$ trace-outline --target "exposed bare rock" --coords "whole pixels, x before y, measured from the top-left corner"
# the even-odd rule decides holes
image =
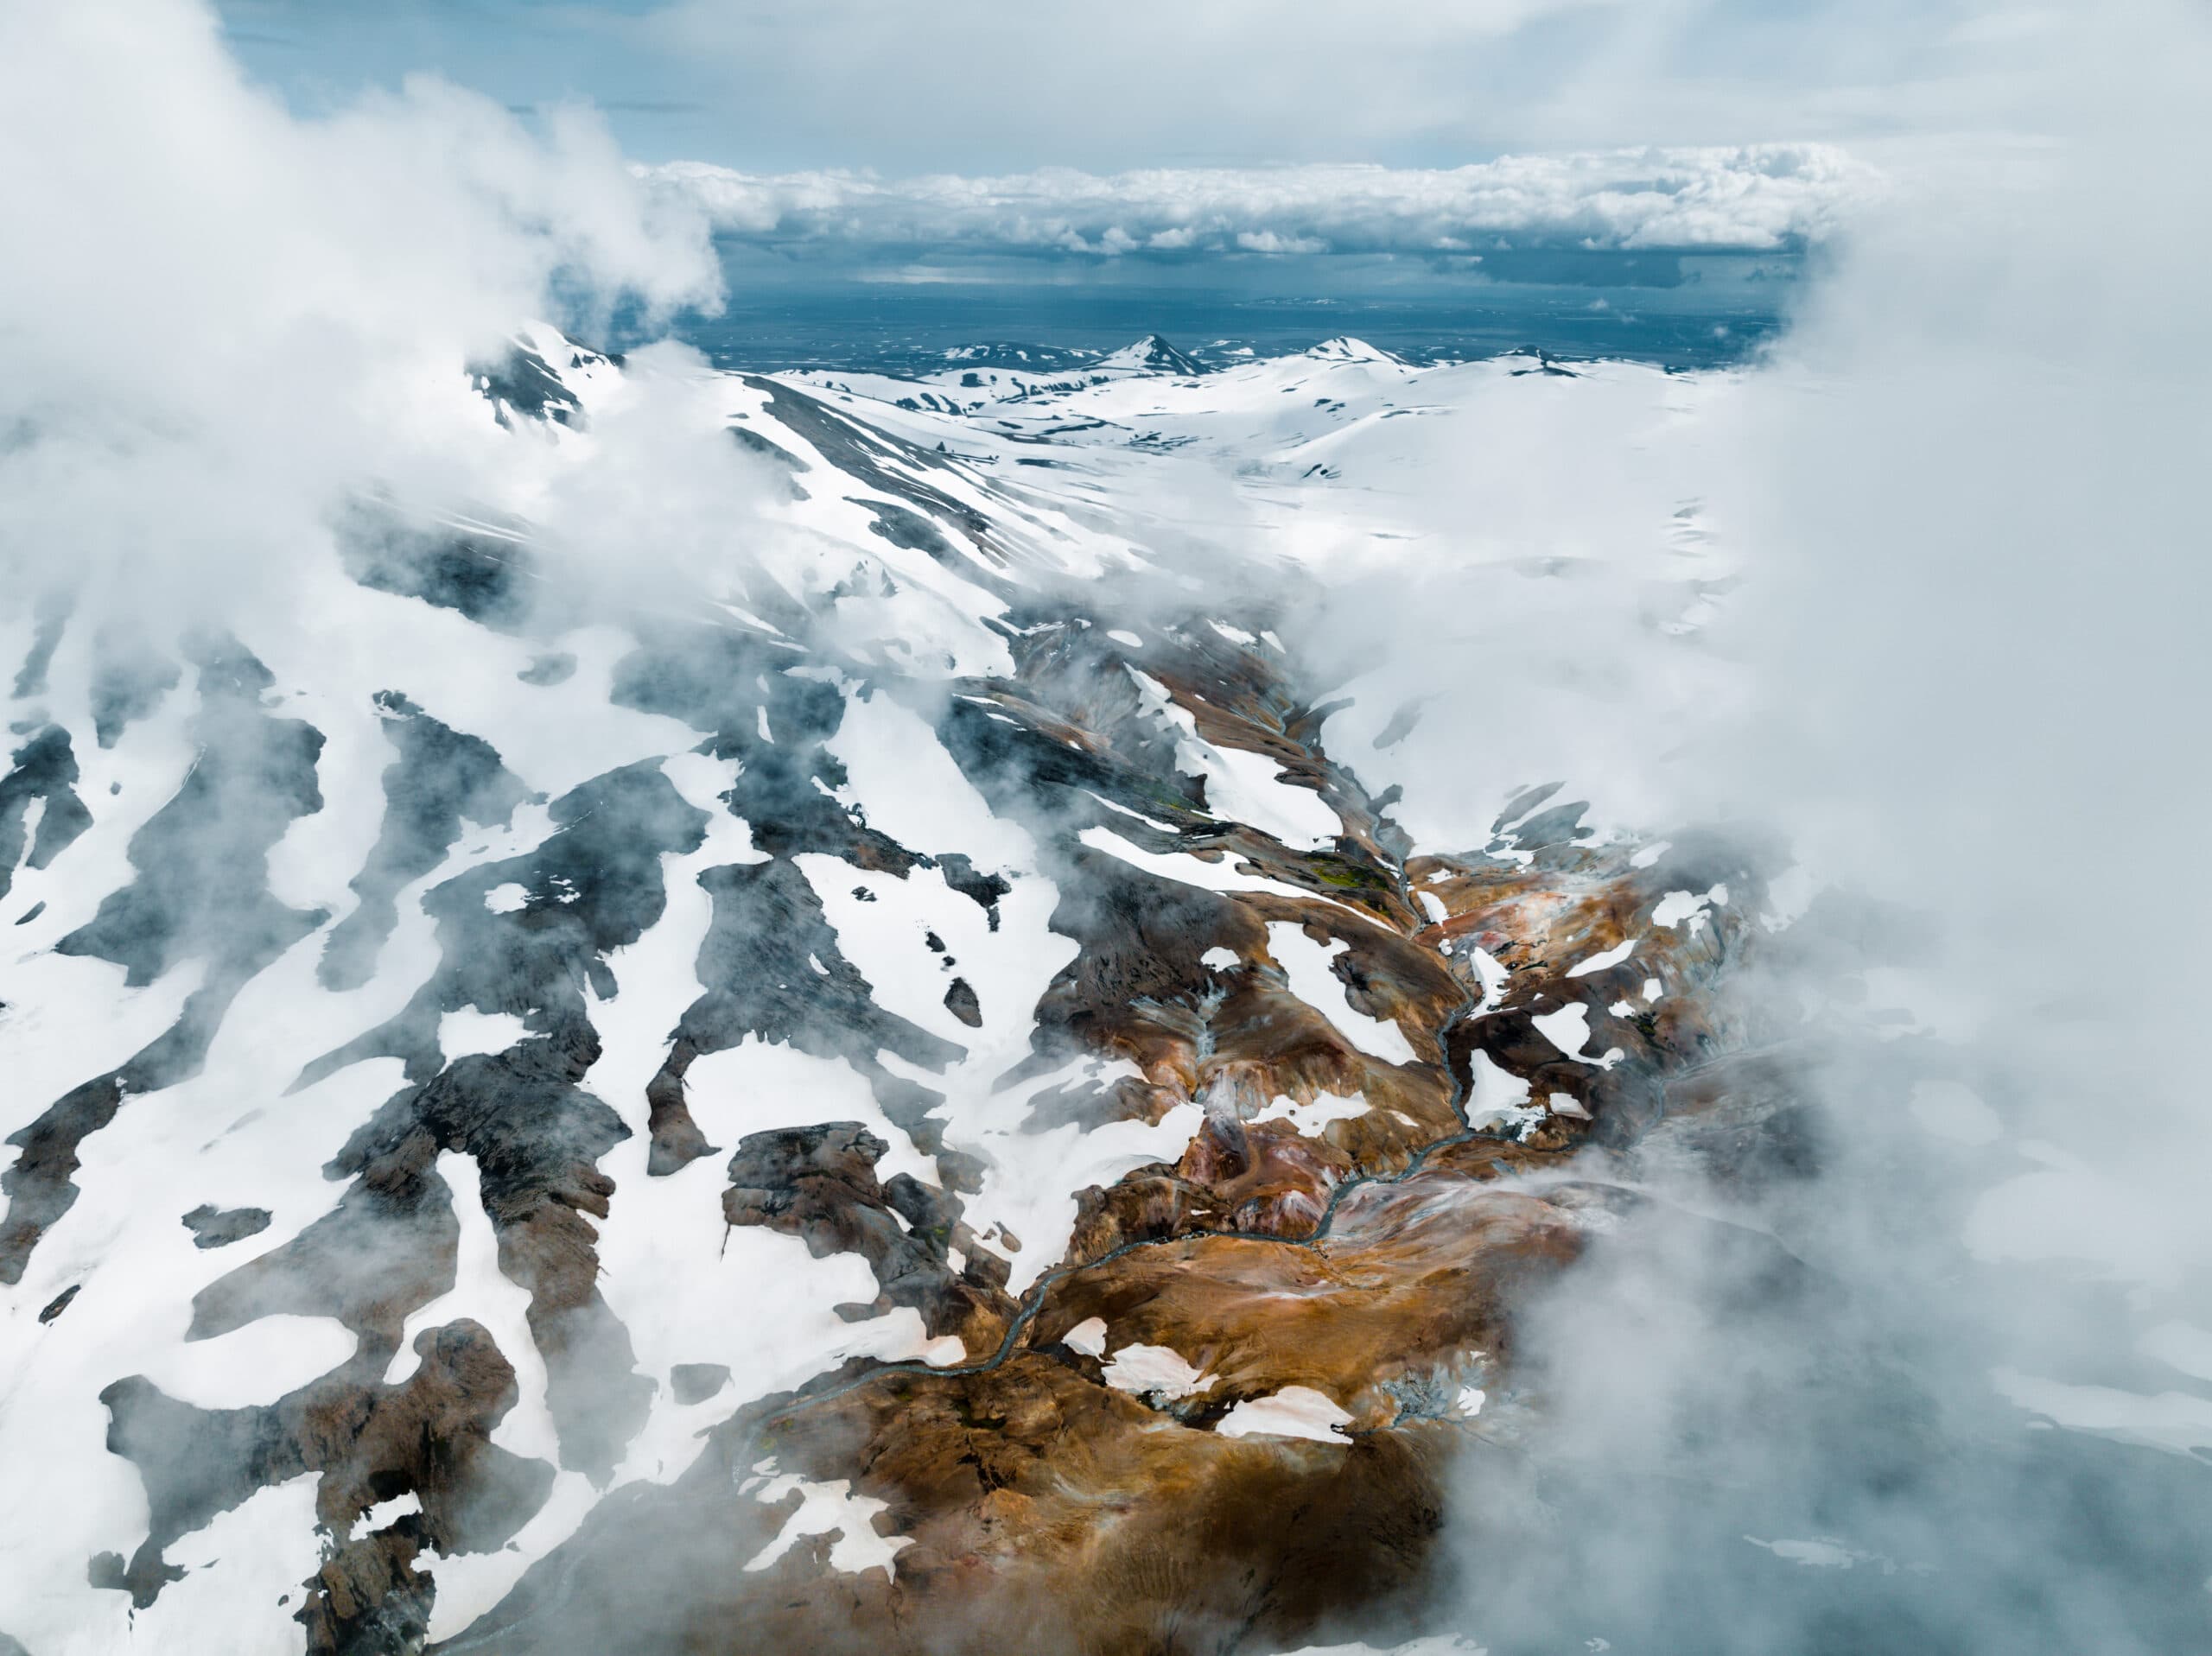
[[[325,987],[353,988],[369,980],[378,951],[397,922],[396,898],[403,887],[435,868],[459,836],[464,822],[482,828],[508,823],[516,807],[531,796],[487,743],[449,728],[395,691],[384,691],[374,699],[398,756],[382,777],[387,806],[382,829],[364,867],[350,884],[361,903],[330,933],[318,971]]]
[[[467,364],[467,371],[484,399],[493,404],[499,422],[511,428],[515,419],[539,420],[563,425],[585,423],[582,403],[549,363],[521,337],[511,339],[503,356]],[[608,360],[596,352],[584,352],[573,346],[569,354],[603,362]]]
[[[1577,1257],[1583,1232],[1573,1212],[1539,1198],[1499,1190],[1453,1171],[1422,1171],[1400,1182],[1374,1182],[1355,1190],[1332,1213],[1327,1234],[1309,1246],[1239,1237],[1194,1236],[1135,1252],[1056,1283],[1030,1329],[1033,1344],[1047,1345],[1094,1317],[1106,1323],[1108,1344],[1166,1346],[1214,1381],[1174,1406],[1177,1415],[1194,1422],[1213,1421],[1236,1402],[1299,1384],[1319,1392],[1351,1411],[1358,1431],[1390,1426],[1402,1409],[1389,1384],[1408,1376],[1464,1370],[1472,1351],[1501,1369],[1510,1361],[1512,1308],[1531,1285]]]
[[[183,1002],[172,1028],[53,1101],[5,1171],[0,1281],[22,1276],[32,1247],[70,1207],[84,1139],[126,1104],[224,1062],[223,1085],[146,1107],[157,1152],[222,1158],[219,1175],[133,1206],[128,1179],[75,1221],[67,1257],[23,1290],[61,1318],[82,1288],[92,1310],[30,1335],[41,1361],[76,1360],[156,1256],[193,1276],[186,1342],[241,1336],[271,1316],[336,1319],[356,1348],[322,1375],[199,1408],[99,1348],[110,1449],[137,1468],[149,1523],[130,1557],[102,1553],[86,1577],[151,1605],[195,1555],[179,1545],[259,1492],[312,1477],[321,1560],[296,1608],[316,1656],[413,1656],[427,1648],[442,1559],[519,1546],[532,1558],[519,1586],[448,1647],[532,1655],[1252,1656],[1363,1635],[1435,1586],[1446,1490],[1471,1470],[1505,1477],[1545,1381],[1526,1311],[1643,1199],[1639,1171],[1694,1159],[1713,1190],[1800,1177],[1823,1149],[1734,975],[1794,945],[1760,925],[1762,849],[1716,834],[1680,833],[1662,856],[1590,831],[1588,807],[1555,785],[1526,790],[1458,855],[1420,854],[1379,793],[1324,746],[1341,705],[1280,637],[1298,630],[1271,597],[1171,587],[1122,526],[1062,566],[1044,555],[1090,508],[856,404],[733,375],[709,446],[725,433],[808,487],[771,490],[768,511],[800,512],[789,568],[741,556],[655,589],[649,605],[591,603],[518,518],[413,517],[366,498],[335,524],[338,560],[444,643],[488,627],[489,679],[438,675],[436,713],[394,691],[376,697],[389,752],[279,716],[279,686],[242,645],[191,646],[198,707],[149,720],[175,677],[168,635],[87,645],[49,603],[34,625],[23,682],[68,692],[26,710],[0,782],[0,891],[20,867],[74,926],[58,945],[67,968]],[[611,360],[541,337],[478,367],[486,435],[563,456]],[[130,872],[120,890],[63,891],[56,859],[92,818],[76,793],[86,743],[120,744],[98,770],[183,778],[167,803],[131,798]],[[887,754],[876,696],[920,713],[969,788]],[[429,1310],[442,1295],[527,1295],[519,1348]],[[491,1441],[542,1371],[557,1466]],[[321,942],[277,894],[351,874],[356,902]],[[238,1184],[256,1152],[323,1158],[327,1194]],[[874,1126],[776,1088],[809,1068],[828,1089],[859,1083]],[[1745,1292],[1799,1291],[1779,1248],[1744,1241]],[[702,1122],[737,1122],[717,1224]],[[495,694],[597,759],[518,739]],[[472,1183],[497,1248],[461,1276]],[[333,801],[378,800],[378,822],[303,822]],[[698,1061],[749,1042],[809,1057],[725,1065]],[[175,726],[191,739],[169,771],[138,765]],[[1386,749],[1423,715],[1408,699],[1380,733]],[[259,976],[251,1031],[221,1031]]]
[[[887,1146],[857,1123],[833,1123],[747,1135],[732,1158],[722,1209],[731,1225],[760,1225],[801,1238],[816,1257],[850,1251],[868,1259],[887,1300],[918,1310],[931,1335],[958,1334],[971,1352],[995,1345],[1012,1308],[1003,1294],[1004,1278],[978,1281],[955,1272],[946,1258],[962,1228],[957,1198],[928,1190],[903,1174],[883,1185],[874,1170]]]
[[[272,1216],[268,1209],[255,1208],[219,1209],[204,1203],[182,1216],[181,1222],[194,1234],[194,1246],[201,1249],[220,1247],[257,1234],[269,1228]]]
[[[461,1228],[453,1210],[451,1189],[434,1167],[439,1143],[428,1129],[417,1129],[369,1159],[334,1209],[284,1244],[237,1267],[199,1291],[187,1338],[213,1338],[270,1314],[331,1315],[361,1337],[364,1357],[386,1361],[399,1347],[407,1315],[453,1287]]]
[[[411,1080],[428,1081],[443,1063],[436,1033],[442,1014],[466,1007],[518,1017],[531,1031],[552,1036],[569,1052],[596,1048],[588,1014],[587,993],[606,1000],[620,992],[606,955],[637,939],[659,919],[667,904],[661,857],[696,848],[704,840],[706,814],[685,802],[654,761],[607,772],[568,792],[549,807],[557,831],[529,853],[503,861],[479,865],[430,890],[423,904],[436,922],[442,955],[439,969],[396,1017],[308,1065],[293,1085],[296,1091],[349,1064],[380,1056],[401,1058]],[[519,902],[495,907],[493,894],[518,890]]]
[[[596,1514],[470,1636],[470,1649],[497,1653],[620,1648],[652,1653],[766,1648],[908,1656],[973,1646],[977,1627],[1019,1627],[1022,1649],[1044,1652],[1212,1652],[1247,1640],[1257,1649],[1296,1647],[1336,1605],[1383,1601],[1416,1583],[1442,1516],[1441,1475],[1459,1433],[1432,1423],[1338,1444],[1229,1437],[1180,1427],[1052,1357],[1026,1354],[987,1374],[893,1376],[801,1413],[764,1405],[717,1431],[704,1457],[671,1488],[653,1491],[616,1521]],[[772,1437],[775,1466],[820,1478],[859,1475],[859,1489],[889,1504],[880,1532],[902,1538],[895,1573],[827,1574],[818,1556],[795,1548],[760,1575],[731,1570],[723,1561],[757,1557],[786,1514],[749,1496],[747,1482]],[[702,1588],[679,1601],[649,1590],[647,1560]]]
[[[365,496],[356,498],[334,521],[338,550],[348,575],[363,587],[450,609],[495,631],[520,632],[532,619],[533,600],[543,595],[543,583],[533,580],[537,559],[523,538],[459,529],[447,523],[415,521],[388,500]]]
[[[1006,563],[1009,555],[1001,530],[989,518],[938,485],[931,474],[953,469],[944,456],[868,425],[790,385],[752,376],[743,376],[745,384],[768,396],[773,416],[815,447],[846,477],[903,499],[928,515],[869,502],[878,517],[876,532],[898,543],[911,545],[948,561],[953,550],[935,523],[942,522],[962,537],[987,566]],[[970,579],[981,578],[973,562],[965,560]],[[899,524],[911,525],[901,538]]]
[[[944,1005],[962,1022],[970,1027],[980,1028],[982,1023],[981,1007],[975,991],[964,978],[954,978],[944,999]]]
[[[148,638],[143,627],[128,619],[103,625],[95,634],[95,667],[89,691],[97,744],[105,750],[113,747],[129,725],[150,714],[181,677],[179,663]]]
[[[18,700],[45,695],[50,665],[76,604],[76,593],[67,590],[50,590],[40,593],[32,606],[34,625],[31,644],[14,682],[13,694]]]
[[[966,854],[947,852],[935,859],[947,885],[985,909],[990,930],[997,931],[1000,922],[999,904],[1013,889],[1002,874],[981,872]]]
[[[676,1364],[671,1371],[671,1392],[677,1403],[686,1406],[701,1402],[715,1394],[730,1383],[730,1369],[725,1365],[708,1363]]]
[[[914,1065],[941,1071],[961,1050],[874,1004],[871,985],[842,955],[818,897],[795,863],[779,859],[709,869],[699,879],[714,900],[714,920],[699,951],[696,969],[705,993],[682,1014],[667,1061],[647,1090],[652,1111],[652,1173],[664,1176],[713,1151],[694,1123],[683,1096],[683,1076],[697,1056],[737,1045],[748,1033],[824,1057],[842,1058],[868,1080],[888,1117],[916,1138],[925,1153],[939,1145],[923,1127],[924,1117],[941,1096],[885,1069],[876,1055],[886,1049]]]
[[[411,1514],[375,1534],[346,1542],[334,1550],[308,1583],[309,1597],[296,1618],[305,1625],[307,1650],[318,1656],[401,1656],[420,1649],[428,1631],[435,1591],[434,1577],[412,1567],[423,1548],[423,1525]]]
[[[838,856],[859,866],[904,875],[920,860],[917,853],[866,824],[865,818],[832,796],[847,782],[844,766],[823,744],[842,724],[844,697],[836,685],[785,670],[796,664],[791,656],[760,634],[735,628],[648,629],[645,646],[617,664],[613,695],[617,703],[680,720],[709,738],[704,746],[718,758],[739,760],[744,768],[724,803],[753,826],[755,846],[775,857],[812,852]]]
[[[0,1236],[0,1283],[18,1282],[39,1237],[75,1202],[79,1148],[86,1138],[110,1125],[129,1094],[156,1090],[197,1074],[233,999],[244,985],[326,917],[287,907],[268,888],[268,853],[296,818],[321,809],[315,770],[323,737],[305,722],[269,717],[259,699],[272,681],[264,666],[232,639],[213,638],[194,644],[201,708],[193,725],[199,758],[177,793],[132,836],[129,852],[136,879],[103,900],[91,921],[59,941],[57,953],[103,959],[124,967],[126,984],[143,987],[187,959],[205,961],[204,974],[172,1027],[121,1066],[72,1089],[7,1140],[22,1153],[0,1180],[10,1202]]]
[[[67,733],[59,726],[47,726],[11,754],[12,768],[0,780],[0,898],[7,896],[19,865],[39,870],[47,867],[92,824],[92,815],[73,789],[80,773]],[[45,802],[26,860],[26,818],[33,801]]]
[[[645,1414],[654,1384],[634,1371],[632,1342],[598,1291],[597,1234],[589,1219],[606,1216],[615,1184],[594,1164],[630,1131],[610,1107],[575,1084],[598,1055],[595,1042],[576,1050],[546,1037],[523,1042],[505,1053],[461,1058],[430,1082],[393,1096],[348,1142],[329,1165],[333,1175],[372,1175],[416,1163],[437,1150],[458,1151],[474,1157],[480,1171],[483,1207],[495,1226],[501,1272],[531,1294],[528,1322],[548,1368],[548,1403],[561,1434],[563,1461],[604,1482]]]
[[[1473,1025],[1467,1044],[1528,1085],[1536,1099],[1556,1092],[1577,1101],[1584,1115],[1556,1118],[1548,1128],[1562,1145],[1587,1136],[1616,1146],[1632,1142],[1662,1117],[1669,1077],[1746,1044],[1740,1023],[1741,1008],[1714,993],[1747,942],[1748,923],[1764,891],[1759,848],[1714,834],[1685,834],[1659,861],[1638,869],[1627,846],[1587,849],[1557,841],[1537,850],[1529,864],[1455,859],[1415,860],[1408,876],[1448,911],[1428,932],[1446,953],[1471,943],[1486,949],[1509,973],[1495,1010]],[[1574,1006],[1583,1009],[1588,1056],[1621,1056],[1600,1067],[1567,1056],[1534,1022]],[[1731,899],[1705,910],[1694,923],[1659,927],[1651,919],[1669,891],[1705,892],[1719,888]],[[1576,974],[1588,961],[1633,941],[1634,953],[1610,968]],[[1643,1001],[1641,985],[1656,977],[1663,987],[1656,1004]]]
[[[333,1535],[347,1539],[360,1515],[379,1501],[411,1490],[422,1509],[384,1558],[343,1551],[318,1576],[301,1615],[315,1652],[341,1650],[347,1628],[371,1612],[404,1613],[410,1602],[427,1608],[430,1586],[407,1566],[424,1545],[449,1554],[499,1548],[542,1501],[553,1471],[490,1444],[489,1435],[516,1400],[513,1370],[480,1326],[464,1321],[417,1336],[420,1366],[404,1384],[385,1387],[360,1359],[265,1406],[207,1411],[173,1399],[139,1376],[117,1381],[100,1394],[111,1414],[108,1449],[137,1464],[147,1488],[149,1533],[128,1563],[93,1564],[97,1584],[124,1589],[143,1607],[181,1573],[162,1557],[168,1545],[266,1487],[318,1471],[317,1512]]]

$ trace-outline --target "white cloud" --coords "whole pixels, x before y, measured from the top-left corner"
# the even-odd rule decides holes
[[[690,161],[638,169],[658,195],[696,205],[727,234],[776,244],[829,244],[853,250],[957,247],[982,253],[1059,250],[1111,256],[1135,250],[1280,253],[1431,251],[1510,241],[1616,249],[1774,249],[1797,239],[1820,239],[1883,194],[1882,174],[1833,145],[1776,144],[1510,157],[1450,169],[1407,169],[1364,165],[1149,169],[1103,175],[1058,168],[994,177],[937,174],[898,181],[836,170],[760,175]]]
[[[670,0],[622,32],[708,110],[696,130],[649,158],[691,155],[767,170],[831,163],[896,171],[982,173],[1049,160],[1103,172],[1135,166],[1256,165],[1357,159],[1400,165],[1446,165],[1505,152],[1560,152],[1635,143],[1703,144],[1778,136],[1865,146],[1904,134],[1975,131],[2009,110],[2030,46],[2017,0],[1941,0],[1871,6],[1856,0],[1122,0],[1110,6],[966,0],[901,6],[866,0]]]
[[[6,202],[8,251],[0,268],[0,574],[16,584],[65,571],[168,612],[201,603],[221,574],[302,553],[334,498],[370,479],[411,480],[441,492],[464,492],[486,423],[482,402],[461,394],[460,367],[553,306],[553,289],[600,298],[626,290],[655,308],[714,300],[721,281],[702,217],[685,202],[642,189],[595,116],[555,111],[535,137],[499,104],[440,81],[418,79],[316,119],[300,119],[245,79],[223,48],[213,10],[194,0],[104,0],[100,5],[0,8],[0,201]]]
[[[635,35],[677,66],[741,135],[729,155],[917,155],[922,166],[974,168],[1012,151],[1096,165],[1191,158],[1245,160],[1382,155],[1407,134],[1459,134],[1499,89],[1501,52],[1535,22],[1613,11],[1625,0],[1377,0],[1350,9],[1332,0],[1128,0],[1109,6],[1035,3],[1035,0],[940,0],[925,7],[874,0],[672,0],[640,18]]]
[[[1314,254],[1326,251],[1328,244],[1319,238],[1283,235],[1272,229],[1239,232],[1235,243],[1241,251],[1268,255],[1299,254]]]

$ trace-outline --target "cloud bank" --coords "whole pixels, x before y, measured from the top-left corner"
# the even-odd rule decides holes
[[[245,78],[221,45],[213,11],[188,0],[118,0],[95,7],[10,7],[0,11],[0,189],[11,232],[0,287],[0,574],[22,589],[60,572],[167,615],[264,559],[298,557],[333,502],[370,477],[467,493],[473,456],[495,436],[457,371],[532,316],[584,314],[626,294],[650,310],[716,302],[721,280],[700,216],[639,187],[598,117],[582,109],[554,113],[536,133],[492,100],[431,79],[367,96],[320,119],[302,119]]]
[[[1587,1162],[1590,1179],[1633,1187],[1619,1229],[1519,1326],[1516,1355],[1550,1414],[1543,1437],[1515,1439],[1495,1399],[1499,1453],[1470,1458],[1446,1525],[1459,1582],[1433,1621],[1500,1656],[1615,1651],[2149,1656],[2208,1647],[2212,1558],[2212,1231],[2200,1190],[2212,1137],[2203,1075],[2185,1034],[2203,1024],[2212,897],[2171,868],[2173,833],[2212,809],[2201,732],[2212,685],[2199,635],[2209,603],[2200,458],[2212,442],[2212,328],[2197,298],[2212,219],[2158,205],[2190,198],[2190,158],[2205,153],[2212,34],[2202,10],[2150,1],[2033,22],[2008,148],[1938,146],[1858,224],[1778,341],[1698,430],[1698,466],[1649,441],[1595,450],[1548,441],[1497,479],[1495,453],[1412,468],[1425,489],[1463,491],[1469,532],[1507,510],[1528,545],[1611,481],[1658,460],[1745,564],[1700,634],[1659,639],[1605,587],[1554,595],[1557,619],[1442,562],[1370,612],[1362,574],[1314,619],[1357,662],[1416,663],[1439,692],[1397,752],[1455,785],[1505,757],[1652,823],[1744,822],[1790,846],[1810,907],[1785,929],[1731,1104],[1781,1107],[1709,1182],[1656,1133],[1630,1162]],[[1446,428],[1407,419],[1406,445]]]
[[[1159,168],[1100,174],[1058,168],[992,177],[941,174],[897,181],[847,170],[762,175],[688,161],[636,169],[654,196],[702,210],[721,234],[774,247],[912,252],[938,249],[982,254],[1190,257],[1214,254],[1383,253],[1477,259],[1502,247],[1775,251],[1826,238],[1884,194],[1883,174],[1838,147],[1817,143],[1511,156],[1449,169],[1395,168],[1371,165],[1311,165],[1270,168]]]
[[[945,170],[976,176],[1049,160],[1105,174],[1133,167],[1241,167],[1358,160],[1430,168],[1502,153],[1563,153],[1637,144],[1730,144],[1760,136],[1834,141],[1859,152],[1905,133],[1978,131],[2011,114],[2049,14],[2002,0],[1878,6],[1823,0],[1777,8],[1765,0],[1372,0],[1354,9],[1325,0],[1127,0],[1115,6],[1041,5],[1013,0],[947,0],[925,8],[884,5],[877,0],[677,0],[600,31],[563,63],[566,81],[621,98],[679,88],[709,112],[636,131],[642,159],[702,158],[773,172],[834,163],[906,175]],[[606,14],[569,6],[532,10],[566,17]],[[484,68],[503,73],[505,54],[484,54]],[[455,77],[483,85],[472,64]]]

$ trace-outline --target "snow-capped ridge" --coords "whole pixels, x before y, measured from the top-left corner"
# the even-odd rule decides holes
[[[467,370],[473,387],[493,406],[502,425],[515,417],[564,426],[581,423],[592,393],[619,378],[624,363],[620,354],[603,352],[572,340],[548,323],[531,320],[509,335],[504,354],[469,364]]]
[[[1088,374],[1115,373],[1151,373],[1188,377],[1205,374],[1208,369],[1156,332],[1103,358],[1085,370]]]
[[[1338,335],[1313,346],[1304,353],[1307,358],[1324,362],[1377,363],[1403,367],[1408,365],[1404,358],[1355,336]]]

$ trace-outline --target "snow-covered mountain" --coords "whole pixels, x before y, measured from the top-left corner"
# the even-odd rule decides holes
[[[1194,378],[1209,371],[1207,366],[1155,333],[1118,350],[1078,360],[1065,352],[1045,353],[1002,348],[978,347],[950,352],[963,365],[913,379],[851,371],[810,371],[799,378],[809,383],[889,402],[902,407],[942,412],[971,411],[994,402],[1063,395],[1128,378],[1163,376]]]
[[[1193,378],[1206,371],[1204,365],[1158,334],[1149,334],[1128,346],[1109,354],[1088,366],[1087,373],[1094,379],[1103,376],[1122,376],[1135,373],[1165,374]]]
[[[716,539],[678,546],[645,498],[626,566],[579,563],[559,531],[580,465],[637,414],[643,372],[537,327],[453,384],[516,484],[497,504],[361,492],[228,630],[108,624],[98,593],[62,592],[11,614],[13,763],[0,784],[0,1045],[9,1081],[0,1456],[17,1481],[0,1533],[0,1628],[33,1652],[913,1650],[1126,1651],[1296,1646],[1348,1605],[1414,1589],[1447,1468],[1532,1417],[1514,1364],[1515,1308],[1610,1221],[1616,1195],[1537,1177],[1586,1144],[1706,1145],[1713,1075],[1748,1044],[1722,987],[1768,935],[1762,869],[1718,839],[1601,832],[1552,787],[1486,790],[1465,721],[1423,700],[1512,662],[1332,649],[1357,631],[1331,583],[1360,561],[1366,602],[1420,601],[1414,572],[1447,561],[1522,583],[1601,568],[1652,639],[1693,634],[1725,590],[1729,554],[1681,482],[1732,382],[1602,364],[1548,376],[1516,359],[1416,369],[1353,339],[1210,371],[1155,337],[1072,372],[955,366],[923,382],[657,371],[654,395],[738,504]],[[1535,444],[1626,456],[1543,516],[1507,485]]]

